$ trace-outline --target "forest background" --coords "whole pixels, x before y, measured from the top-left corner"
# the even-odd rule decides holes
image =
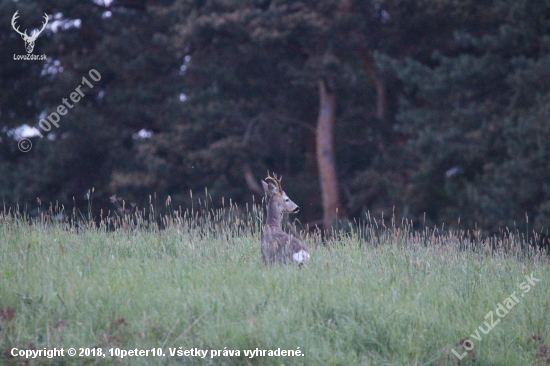
[[[210,200],[215,207],[229,203],[260,202],[263,196],[259,183],[269,169],[283,176],[284,190],[301,208],[298,218],[302,224],[328,226],[336,219],[365,219],[365,215],[412,219],[415,225],[475,228],[489,234],[517,226],[545,231],[550,218],[550,2],[542,0],[320,0],[316,1],[226,0],[11,1],[1,0],[0,9],[0,196],[6,209],[18,205],[34,213],[37,206],[51,203],[87,210],[93,189],[93,211],[114,209],[111,197],[123,198],[127,207],[145,207],[153,196],[163,203],[170,195],[173,206],[190,207],[192,196]],[[38,38],[32,53],[47,56],[47,61],[16,61],[14,55],[26,54],[23,40],[11,24],[17,10],[17,26],[29,34],[39,29],[45,12],[50,20]],[[48,133],[40,129],[39,121],[48,117],[80,85],[85,96]],[[25,137],[33,144],[29,152],[18,150],[18,142]],[[91,68],[102,75],[97,82],[90,79]],[[82,82],[85,76],[93,87]]]

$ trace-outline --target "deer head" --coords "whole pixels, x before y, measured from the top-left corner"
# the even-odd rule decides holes
[[[19,16],[18,15],[18,11],[16,11],[12,18],[11,24],[14,30],[19,34],[20,34],[25,43],[25,46],[27,53],[32,53],[36,39],[40,33],[44,30],[48,22],[48,18],[47,14],[44,15],[45,21],[42,27],[39,31],[33,32],[32,36],[28,36],[26,33],[26,29],[24,32],[19,31],[19,26],[16,27],[16,20]]]
[[[266,180],[261,182],[265,192],[270,198],[268,210],[272,210],[277,211],[280,215],[286,213],[297,213],[299,209],[298,205],[291,201],[283,190],[281,185],[282,177],[278,179],[275,173],[273,177],[270,176],[268,171],[268,177],[264,179]]]

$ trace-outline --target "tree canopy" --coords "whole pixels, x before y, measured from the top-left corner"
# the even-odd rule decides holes
[[[480,228],[490,233],[528,220],[535,230],[546,228],[550,215],[549,160],[550,52],[550,3],[533,0],[478,2],[474,1],[352,0],[290,1],[260,0],[143,0],[85,1],[49,0],[41,2],[0,0],[0,39],[4,59],[0,66],[0,193],[6,205],[54,201],[85,206],[88,192],[93,186],[96,205],[106,209],[113,194],[142,206],[155,194],[188,206],[190,189],[201,197],[206,186],[215,205],[224,197],[240,203],[263,197],[259,184],[268,169],[284,176],[286,193],[301,206],[300,221],[317,224],[332,218],[326,213],[337,207],[340,218],[364,218],[367,211],[376,216],[394,214],[430,225],[441,224]],[[40,130],[44,137],[28,135],[34,147],[24,154],[16,147],[22,132],[39,126],[80,84],[84,97],[48,132]],[[50,22],[37,39],[33,54],[47,54],[47,61],[14,60],[14,55],[26,54],[23,42],[10,23],[16,10],[21,29],[37,29],[45,12]],[[334,112],[325,135],[319,134],[324,100]],[[82,82],[94,68],[102,77],[88,85]],[[327,153],[317,143],[330,135]],[[335,176],[324,173],[333,165]]]

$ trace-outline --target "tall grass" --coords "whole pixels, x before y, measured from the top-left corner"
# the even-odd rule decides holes
[[[99,218],[54,206],[29,214],[7,209],[0,214],[0,365],[24,364],[24,358],[11,356],[12,349],[75,348],[102,348],[107,357],[82,356],[34,359],[31,364],[107,364],[350,365],[550,365],[550,281],[548,256],[516,232],[504,232],[500,237],[482,238],[476,233],[429,229],[415,230],[410,222],[386,222],[367,217],[363,223],[346,224],[329,240],[322,241],[318,232],[302,236],[312,255],[306,267],[263,265],[259,247],[263,217],[261,204],[240,209],[229,201],[225,209],[213,209],[196,198],[197,206],[186,210],[174,208],[168,199],[161,215],[153,204],[146,210],[120,208],[116,213],[102,212]],[[520,300],[487,335],[480,332],[480,342],[470,336],[487,320],[485,316],[516,291]],[[241,355],[212,357],[170,356],[170,351],[190,349],[211,350],[239,350]],[[166,356],[111,358],[109,349],[161,349]],[[244,350],[278,350],[300,350],[303,356],[245,357]],[[529,274],[540,280],[521,298],[519,286]],[[465,339],[467,348],[474,348],[459,361],[451,350],[463,356]]]

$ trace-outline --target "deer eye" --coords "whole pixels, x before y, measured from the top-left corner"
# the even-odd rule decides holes
[[[283,201],[288,202],[289,202],[289,199],[287,198]]]

